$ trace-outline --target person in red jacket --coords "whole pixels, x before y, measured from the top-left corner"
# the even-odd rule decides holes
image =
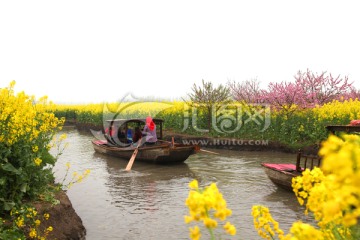
[[[152,118],[149,115],[146,119],[146,123],[143,130],[143,136],[144,134],[146,136],[146,140],[145,144],[147,145],[151,145],[156,143],[157,142],[156,127],[155,123],[154,123]]]

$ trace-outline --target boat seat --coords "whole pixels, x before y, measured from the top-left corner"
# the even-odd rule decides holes
[[[280,171],[290,171],[288,172],[296,171],[296,165],[294,164],[285,164],[269,163],[263,163],[262,165],[266,167]]]
[[[301,172],[305,170],[305,169],[309,169],[311,170],[315,167],[320,167],[321,163],[321,158],[317,155],[311,155],[302,153],[299,149],[297,156],[296,169],[296,171]]]

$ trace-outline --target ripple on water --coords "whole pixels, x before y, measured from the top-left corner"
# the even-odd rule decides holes
[[[303,210],[298,204],[293,194],[278,188],[268,179],[260,165],[261,162],[286,162],[293,161],[295,157],[290,154],[263,152],[243,152],[216,150],[220,155],[207,154],[203,153],[191,156],[184,164],[168,166],[146,164],[135,161],[131,171],[124,171],[128,161],[115,158],[95,153],[90,142],[93,137],[88,134],[80,133],[76,130],[64,130],[68,136],[69,146],[60,157],[54,169],[57,180],[61,180],[65,173],[65,162],[71,162],[71,171],[81,172],[87,169],[91,170],[89,177],[82,182],[73,186],[68,192],[69,197],[76,211],[82,219],[87,231],[87,240],[98,239],[188,239],[188,226],[184,224],[183,216],[187,214],[185,203],[189,191],[188,184],[192,179],[197,179],[202,187],[215,181],[234,214],[228,219],[237,226],[239,235],[233,239],[260,239],[252,226],[251,207],[255,204],[261,204],[269,207],[275,219],[279,221],[281,227],[287,231],[292,221],[304,219]]]

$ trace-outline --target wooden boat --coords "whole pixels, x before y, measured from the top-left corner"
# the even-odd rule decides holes
[[[143,145],[139,146],[137,155],[136,156],[136,161],[141,161],[150,163],[167,164],[184,162],[191,155],[199,151],[199,145],[186,145],[162,140],[163,134],[163,119],[153,119],[153,120],[157,127],[157,132],[158,142],[153,145]],[[136,147],[128,138],[129,136],[123,134],[117,134],[111,137],[109,133],[104,133],[105,140],[98,140],[98,139],[91,141],[96,152],[113,156],[128,160],[130,159]],[[125,130],[133,129],[135,126],[140,127],[145,124],[145,119],[117,119],[108,121],[109,127],[117,126],[119,132]]]
[[[325,127],[327,128],[326,129],[333,134],[335,134],[337,132],[354,133],[359,133],[360,131],[360,126],[358,125],[329,125]]]
[[[288,190],[292,190],[292,179],[295,177],[300,176],[305,169],[312,169],[315,167],[320,167],[321,161],[320,157],[315,155],[309,155],[303,154],[300,150],[297,155],[296,164],[297,165],[293,164],[263,163],[260,164],[264,167],[265,172],[271,181],[278,186]]]
[[[304,154],[299,151],[297,155],[297,159],[296,164],[289,164],[267,163],[260,163],[264,168],[265,172],[271,181],[277,185],[281,187],[292,191],[292,178],[296,177],[301,175],[301,174],[306,168],[313,169],[314,166],[320,167],[321,161],[320,157],[315,155],[308,155]],[[350,125],[329,125],[325,128],[332,134],[341,133],[339,132],[348,133],[355,133],[360,134],[360,125],[354,125],[348,124]]]

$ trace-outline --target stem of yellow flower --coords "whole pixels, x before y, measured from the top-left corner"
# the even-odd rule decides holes
[[[210,232],[211,240],[215,240],[215,236],[213,231],[212,228],[208,228],[209,232]]]
[[[274,240],[276,239],[272,236],[270,232],[268,232],[268,235],[272,238],[270,239]]]

